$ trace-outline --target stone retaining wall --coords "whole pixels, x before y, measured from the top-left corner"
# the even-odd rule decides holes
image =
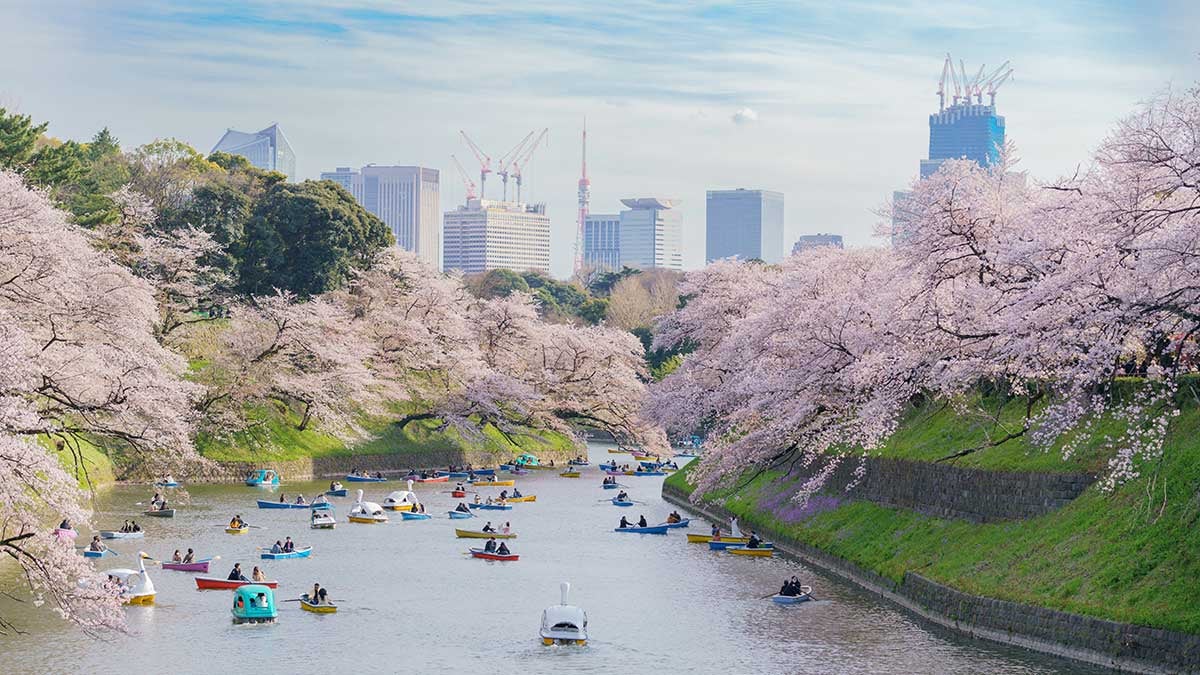
[[[865,474],[859,484],[847,492],[844,488],[853,482],[857,461],[845,460],[826,484],[826,492],[852,498],[864,499],[880,504],[905,508],[940,518],[987,522],[1035,517],[1060,508],[1078,497],[1096,478],[1084,473],[999,472],[957,467],[950,465],[881,458],[868,458]],[[798,470],[791,474],[800,479],[806,479],[812,473]]]
[[[968,636],[1020,647],[1126,672],[1151,674],[1184,673],[1200,674],[1200,636],[1130,624],[1124,624],[1031,605],[971,595],[909,572],[899,583],[800,541],[757,525],[756,529],[773,541],[778,550],[851,583],[915,616]],[[687,510],[697,511],[714,522],[727,522],[731,515],[719,506],[691,504],[687,493],[664,484],[663,499]]]

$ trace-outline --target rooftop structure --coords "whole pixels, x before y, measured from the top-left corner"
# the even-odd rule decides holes
[[[629,208],[620,213],[619,239],[620,265],[643,269],[658,268],[683,270],[682,239],[682,213],[674,208],[681,201],[656,197],[621,199],[622,203]]]
[[[285,174],[290,182],[297,179],[295,155],[285,136],[276,123],[257,132],[242,132],[229,128],[213,148],[212,152],[223,152],[244,156],[254,167]]]

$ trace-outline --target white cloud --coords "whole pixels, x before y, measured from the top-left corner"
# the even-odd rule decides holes
[[[731,116],[731,120],[736,124],[741,125],[758,121],[758,114],[752,109],[748,107],[742,107]]]

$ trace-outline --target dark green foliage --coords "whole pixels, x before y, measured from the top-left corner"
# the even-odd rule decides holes
[[[664,378],[676,369],[682,361],[682,357],[693,350],[693,345],[685,345],[679,348],[674,348],[666,350],[658,350],[652,349],[654,334],[651,327],[637,327],[631,331],[642,343],[646,354],[645,358],[654,380],[660,380]]]
[[[257,204],[246,227],[238,268],[241,290],[246,293],[268,294],[277,289],[292,291],[303,298],[341,287],[354,269],[366,268],[380,249],[393,244],[391,232],[383,222],[360,206],[343,188],[329,181],[305,181],[298,184],[279,183],[272,186]]]
[[[69,141],[56,145],[45,145],[33,155],[30,166],[26,173],[26,180],[35,185],[54,189],[72,186],[82,179],[89,169],[90,162],[86,149],[74,141]]]
[[[47,123],[34,125],[31,117],[27,115],[11,114],[4,108],[0,108],[0,168],[15,169],[20,168],[28,164],[34,153],[37,141],[48,127]]]
[[[246,192],[226,182],[214,181],[194,189],[191,200],[167,219],[165,225],[169,227],[190,226],[209,232],[217,243],[221,244],[224,250],[217,258],[205,262],[226,272],[235,273],[237,256],[253,206],[251,198]]]
[[[507,269],[495,269],[487,272],[480,277],[474,286],[475,294],[479,297],[486,299],[501,297],[506,297],[514,292],[530,292],[530,287],[523,277],[517,272]]]
[[[545,318],[557,321],[581,321],[588,324],[595,325],[603,321],[607,311],[607,302],[593,297],[577,283],[559,281],[539,272],[528,272],[520,273],[507,269],[495,269],[469,280],[467,285],[476,297],[487,298],[505,297],[514,292],[529,293],[539,301],[541,315]]]
[[[118,154],[120,150],[119,140],[105,127],[95,134],[91,142],[87,144],[88,159],[92,161],[98,160],[102,158]]]
[[[593,295],[600,296],[606,296],[612,291],[613,287],[623,279],[635,275],[640,274],[640,270],[626,266],[623,266],[621,270],[616,272],[602,272],[596,275],[588,284],[588,289]]]

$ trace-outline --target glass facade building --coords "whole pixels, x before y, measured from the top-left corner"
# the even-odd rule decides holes
[[[683,225],[681,212],[674,208],[679,201],[651,197],[645,198],[623,199],[622,203],[629,208],[620,213],[619,238],[620,265],[643,269],[660,268],[679,270],[683,269],[682,237]]]
[[[956,104],[929,116],[929,158],[920,162],[920,176],[925,178],[935,173],[943,161],[949,159],[970,159],[985,167],[996,163],[1005,141],[1005,118],[996,114],[995,105],[971,104]]]
[[[583,257],[585,266],[592,269],[616,271],[621,268],[620,247],[620,216],[616,214],[588,214],[585,220],[584,228]]]
[[[706,193],[706,258],[708,262],[725,258],[758,259],[771,263],[779,262],[787,254],[787,239],[784,222],[784,195],[778,191],[738,189],[732,190],[711,190]]]
[[[417,166],[389,166],[367,165],[357,172],[347,167],[339,167],[334,171],[321,173],[321,179],[334,181],[346,188],[364,208],[384,221],[394,234],[397,245],[416,254],[436,267],[442,264],[442,249],[439,170]]]
[[[244,132],[228,129],[212,150],[243,156],[255,167],[270,171],[276,171],[286,175],[290,182],[297,179],[295,154],[282,131],[276,123],[258,132]]]

